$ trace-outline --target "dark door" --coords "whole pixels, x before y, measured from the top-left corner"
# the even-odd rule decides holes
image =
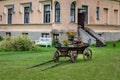
[[[78,13],[78,25],[81,25],[82,28],[84,28],[84,13]]]

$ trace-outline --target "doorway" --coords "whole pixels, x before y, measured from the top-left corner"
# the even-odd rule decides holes
[[[88,24],[88,6],[84,5],[82,7],[82,13],[84,13],[84,24]]]
[[[85,17],[83,12],[81,12],[81,9],[78,9],[78,25],[82,26],[80,27],[84,29],[84,17]]]

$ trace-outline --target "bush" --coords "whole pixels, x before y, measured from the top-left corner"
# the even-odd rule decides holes
[[[21,35],[19,36],[7,38],[0,42],[0,49],[3,50],[8,50],[21,51],[33,50],[37,49],[37,46],[32,42],[30,38],[24,35]]]
[[[57,39],[53,39],[53,45],[55,45],[59,43],[59,40]]]
[[[4,40],[2,39],[4,38],[0,36],[0,41]]]

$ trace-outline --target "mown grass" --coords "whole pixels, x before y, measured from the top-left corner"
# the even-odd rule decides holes
[[[42,71],[40,70],[51,65],[55,64],[56,63],[51,63],[41,66],[31,69],[25,69],[28,67],[38,63],[46,61],[52,59],[54,53],[56,49],[53,47],[45,48],[47,47],[40,47],[40,49],[36,51],[20,51],[16,52],[12,51],[7,52],[3,51],[0,52],[0,80],[119,80],[120,78],[120,42],[116,42],[116,47],[113,47],[111,42],[108,42],[106,47],[93,47],[95,46],[88,47],[92,50],[93,54],[93,59],[89,61],[84,61],[81,54],[79,55],[76,63],[66,62],[66,63],[51,69],[44,71]],[[68,58],[61,58],[60,61],[64,61],[69,59]]]

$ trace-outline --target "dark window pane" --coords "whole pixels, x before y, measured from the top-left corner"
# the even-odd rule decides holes
[[[30,2],[30,9],[28,10],[32,11],[32,2]]]
[[[57,2],[55,6],[55,22],[60,22],[60,4]]]
[[[14,3],[12,6],[12,12],[14,12]]]
[[[27,37],[28,33],[22,33],[22,35],[26,35]]]
[[[11,32],[6,32],[6,36],[9,37],[11,36]]]
[[[25,7],[24,10],[24,23],[29,23],[29,7]]]
[[[75,9],[75,4],[74,1],[71,5],[71,9]]]
[[[12,8],[11,8],[9,9],[8,10],[8,24],[12,24]]]
[[[50,23],[50,5],[44,5],[44,23]]]
[[[75,8],[75,4],[74,1],[71,5],[71,11],[70,15],[71,19],[71,22],[75,22],[75,12],[76,6]]]
[[[96,19],[99,20],[99,7],[97,7],[96,10]]]
[[[59,34],[53,34],[53,39],[54,39],[58,40],[59,38]]]
[[[88,24],[88,6],[82,6],[82,12],[83,12],[85,17],[84,18],[84,23],[87,24]]]
[[[2,15],[0,15],[0,21],[2,21]]]
[[[51,37],[50,36],[49,33],[42,33],[42,37],[47,38]]]

